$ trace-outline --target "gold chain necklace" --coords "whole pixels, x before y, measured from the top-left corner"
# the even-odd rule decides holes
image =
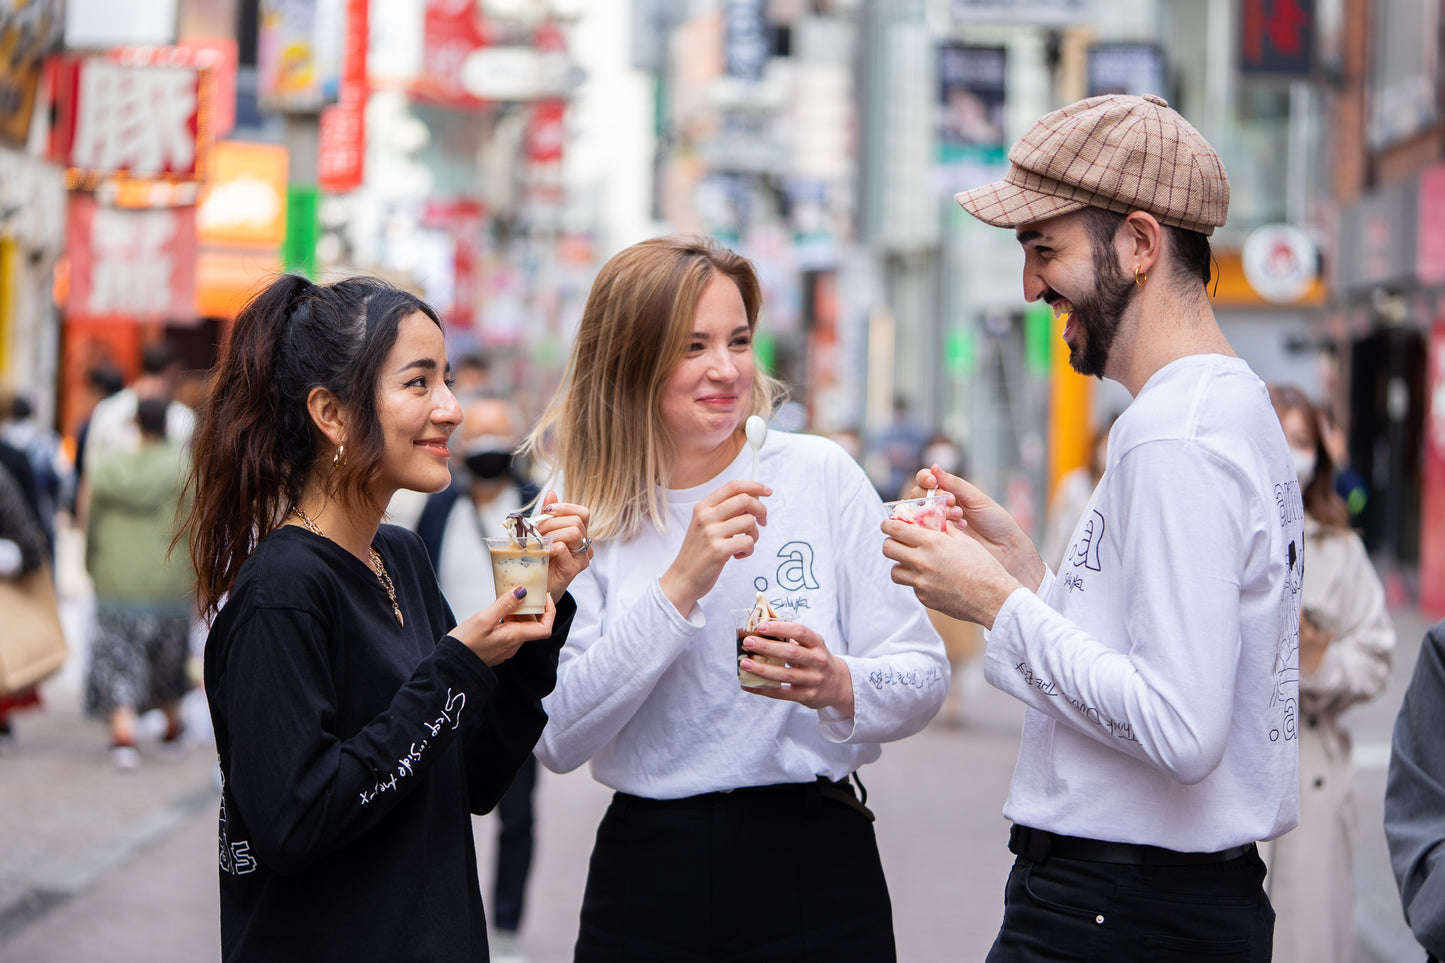
[[[399,626],[404,626],[404,619],[398,603],[393,583],[385,567],[381,555],[373,548],[369,546],[368,551],[373,570],[386,592],[390,600],[394,614]],[[298,506],[294,506],[291,511],[313,533],[324,538],[327,537],[310,517]]]

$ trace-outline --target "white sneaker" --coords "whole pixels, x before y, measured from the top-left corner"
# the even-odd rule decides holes
[[[492,937],[490,949],[490,958],[493,963],[528,963],[528,959],[521,950],[516,933],[509,931],[497,931]]]
[[[136,747],[129,745],[116,745],[111,747],[110,754],[111,763],[116,770],[123,772],[133,771],[140,767],[141,758]]]

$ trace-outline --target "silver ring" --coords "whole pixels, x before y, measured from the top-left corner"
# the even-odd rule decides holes
[[[585,536],[580,546],[576,549],[572,550],[572,554],[585,554],[592,546],[592,541],[590,536]]]

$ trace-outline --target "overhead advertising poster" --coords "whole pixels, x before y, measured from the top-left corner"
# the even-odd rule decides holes
[[[205,153],[210,144],[210,69],[187,65],[131,65],[99,57],[74,57],[56,61],[54,74],[56,115],[51,134],[51,158],[66,167],[70,188],[88,187],[107,175],[121,173],[144,178],[194,180],[203,177]]]
[[[1091,46],[1087,55],[1086,82],[1086,96],[1090,97],[1111,94],[1154,95],[1166,99],[1163,55],[1158,45],[1141,43],[1110,43]]]
[[[195,252],[195,207],[129,210],[102,207],[87,193],[75,193],[71,195],[69,219],[70,286],[66,309],[67,318],[85,320],[122,319],[163,321],[194,318]]]
[[[16,146],[24,146],[27,140],[46,54],[58,48],[62,34],[60,0],[0,0],[0,138]]]
[[[940,184],[950,194],[995,179],[1005,164],[1007,147],[1004,128],[1006,97],[1007,52],[1004,47],[943,44],[937,50],[938,88],[937,113],[937,162]]]
[[[318,113],[325,104],[337,99],[341,72],[342,0],[260,0],[257,52],[258,97],[263,110],[294,113]]]

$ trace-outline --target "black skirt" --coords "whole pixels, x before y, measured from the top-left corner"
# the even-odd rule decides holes
[[[575,960],[581,963],[658,961],[667,963],[851,961],[881,963],[896,960],[890,900],[870,817],[861,805],[840,800],[841,793],[853,794],[847,783],[817,783],[745,788],[673,800],[653,800],[617,792],[599,827],[584,896]]]

